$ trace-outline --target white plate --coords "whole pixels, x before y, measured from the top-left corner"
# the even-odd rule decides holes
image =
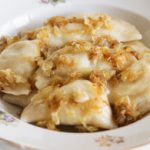
[[[51,131],[34,126],[23,122],[6,113],[0,112],[0,139],[5,141],[8,143],[20,148],[27,148],[45,150],[84,150],[82,149],[91,150],[108,150],[112,149],[119,150],[135,147],[140,145],[147,144],[150,140],[150,132],[149,128],[150,120],[150,115],[143,118],[143,119],[132,124],[121,128],[108,131],[99,132],[93,133],[71,133],[59,132]],[[69,0],[65,3],[62,3],[54,6],[48,3],[44,4],[37,0],[17,0],[9,1],[11,0],[6,0],[0,3],[0,35],[11,35],[23,30],[39,26],[46,19],[51,16],[56,15],[70,15],[82,13],[99,13],[103,12],[108,13],[115,17],[124,19],[130,22],[135,25],[140,31],[142,33],[144,42],[150,47],[150,21],[149,23],[150,15],[148,11],[150,8],[150,0],[128,0],[124,1],[118,0],[107,0],[103,1],[93,0]],[[0,106],[0,108],[5,110],[9,112],[13,110],[13,108]]]

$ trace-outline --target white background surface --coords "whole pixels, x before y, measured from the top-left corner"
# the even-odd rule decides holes
[[[46,4],[41,4],[40,0],[0,0],[0,24],[3,24],[13,18],[21,15],[22,14],[37,8],[41,7],[45,7]],[[128,9],[132,11],[133,11],[133,5],[134,7],[134,11],[144,16],[145,16],[150,19],[150,0],[140,0],[144,3],[146,3],[145,7],[144,8],[141,12],[141,5],[137,4],[136,3],[137,0],[112,0],[110,3],[110,0],[101,0],[102,2],[102,3],[114,5],[116,6],[116,3],[119,7]],[[4,142],[0,141],[0,150],[18,150],[18,149],[9,145]],[[150,145],[146,145],[146,146],[134,149],[137,150],[150,150]],[[14,5],[14,1],[16,1],[15,3]],[[72,0],[67,0],[70,1]],[[17,1],[17,6],[16,4]]]

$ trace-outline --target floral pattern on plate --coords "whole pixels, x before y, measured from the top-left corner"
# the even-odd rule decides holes
[[[0,126],[1,124],[8,125],[14,123],[17,121],[13,116],[7,113],[0,110]]]
[[[56,4],[60,2],[65,2],[65,0],[41,0],[42,3],[46,4],[51,3],[52,4]]]
[[[104,136],[99,137],[95,140],[96,144],[97,142],[99,146],[102,147],[110,147],[114,144],[119,144],[124,142],[124,140],[125,142],[124,137],[119,137],[107,135],[102,135]]]

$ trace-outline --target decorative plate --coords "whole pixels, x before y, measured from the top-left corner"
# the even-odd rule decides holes
[[[91,150],[120,150],[127,149],[144,145],[150,142],[150,132],[149,128],[150,120],[150,115],[148,115],[142,119],[130,125],[120,128],[112,130],[92,133],[71,133],[52,131],[44,129],[25,123],[21,121],[15,117],[19,113],[19,109],[17,107],[6,104],[0,101],[0,140],[4,141],[0,143],[0,149],[14,149],[51,150],[84,150],[82,149]],[[86,13],[99,13],[103,12],[111,14],[113,16],[126,20],[135,25],[140,31],[142,33],[144,42],[150,47],[150,41],[149,43],[150,35],[150,13],[148,13],[150,6],[150,0],[128,0],[124,1],[118,0],[64,0],[17,0],[9,1],[11,0],[0,1],[0,36],[5,35],[11,35],[16,33],[25,29],[36,27],[42,24],[43,21],[52,16],[57,15],[66,15]]]

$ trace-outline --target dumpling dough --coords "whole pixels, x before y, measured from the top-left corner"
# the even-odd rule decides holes
[[[132,48],[136,51],[141,54],[142,53],[146,50],[150,50],[149,49],[143,42],[139,41],[134,41],[130,42],[126,42],[122,44],[125,46],[128,46]]]
[[[31,91],[29,82],[28,81],[30,77],[31,77],[37,66],[36,64],[36,60],[35,59],[40,56],[40,51],[38,47],[38,41],[19,41],[9,46],[5,49],[4,49],[0,55],[0,90],[4,92],[5,93],[7,93],[15,95],[27,95]]]
[[[117,123],[121,125],[123,125],[136,121],[137,119],[145,114],[150,111],[150,77],[149,79],[150,71],[150,53],[149,51],[145,51],[141,60],[133,64],[129,67],[123,71],[122,71],[118,77],[118,78],[119,79],[115,78],[110,81],[110,93],[109,98],[114,106],[115,110],[115,114],[117,119]]]
[[[42,62],[40,68],[35,74],[35,84],[38,89],[40,89],[47,86],[50,82],[50,78],[53,76],[57,75],[65,77],[72,75],[74,73],[79,73],[81,77],[85,77],[89,75],[92,71],[99,70],[108,81],[113,75],[115,75],[116,70],[121,70],[125,68],[136,61],[137,61],[137,59],[134,54],[135,53],[131,48],[127,49],[123,47],[126,47],[120,43],[116,44],[116,47],[112,48],[107,47],[110,46],[112,40],[108,41],[109,39],[103,40],[102,41],[102,37],[98,43],[97,44],[99,45],[93,45],[92,43],[84,41],[75,41],[67,43],[64,47],[54,52],[50,55],[48,55],[46,59]]]
[[[40,91],[32,98],[31,102],[24,110],[21,116],[21,119],[27,122],[36,122],[49,119],[51,120],[53,124],[58,125],[82,125],[85,127],[89,125],[98,128],[110,129],[115,127],[115,125],[112,118],[112,114],[110,106],[107,97],[108,91],[104,87],[100,87],[97,85],[87,80],[75,80],[70,83],[59,88],[55,88],[51,86],[47,87]]]
[[[112,27],[112,28],[108,30],[104,29],[105,30],[100,30],[99,32],[100,36],[101,34],[105,35],[109,35],[115,38],[116,39],[118,40],[116,41],[122,42],[126,42],[140,40],[142,39],[142,36],[136,28],[136,27],[125,21],[121,20],[114,19],[110,21],[110,23]]]
[[[45,59],[36,73],[35,78],[35,84],[38,89],[40,89],[48,85],[51,75],[59,75],[65,77],[69,76],[73,73],[79,73],[81,77],[88,75],[92,71],[98,69],[96,70],[101,70],[101,72],[108,73],[109,79],[115,72],[113,69],[112,64],[105,60],[104,56],[103,55],[103,51],[108,50],[107,48],[100,47],[94,46],[89,42],[82,41],[79,41],[75,42],[71,42],[67,44],[62,49],[58,50],[50,55],[46,60]]]
[[[84,16],[81,18],[73,17],[69,18],[60,16],[53,17],[49,19],[45,25],[45,27],[41,28],[41,31],[37,34],[37,38],[39,39],[51,47],[55,48],[56,47],[60,47],[64,45],[66,43],[70,41],[82,40],[91,41],[95,41],[98,37],[103,35],[107,35],[111,36],[120,42],[125,42],[138,40],[142,39],[142,35],[139,32],[134,26],[127,22],[120,20],[115,19],[111,19],[110,16],[104,15],[100,14],[102,15],[88,16]]]
[[[9,94],[4,94],[2,97],[2,99],[11,104],[14,104],[18,106],[25,107],[30,103],[31,99],[35,93],[35,92],[36,91],[32,92],[28,95],[21,95],[17,96]]]

